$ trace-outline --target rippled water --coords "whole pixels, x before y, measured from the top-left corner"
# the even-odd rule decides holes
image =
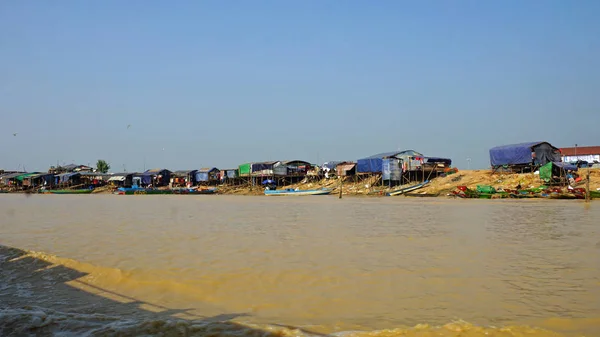
[[[600,203],[587,206],[580,202],[382,198],[288,197],[275,198],[228,196],[115,196],[111,195],[59,196],[0,195],[0,333],[56,334],[59,330],[77,335],[134,335],[170,332],[174,335],[263,335],[350,334],[436,336],[600,336]]]

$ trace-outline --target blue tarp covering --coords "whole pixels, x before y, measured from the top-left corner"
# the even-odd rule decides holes
[[[578,171],[578,166],[563,162],[553,162],[553,165],[557,166],[565,170]]]
[[[143,174],[139,177],[141,178],[141,183],[145,185],[147,185],[152,184],[153,176],[155,175],[151,174]]]
[[[211,173],[219,172],[219,170],[218,169],[213,167],[214,168],[203,168],[199,170],[198,171],[196,174],[196,180],[200,182],[205,182],[209,181],[211,177]]]
[[[366,158],[361,159],[357,160],[356,171],[360,173],[378,173],[383,172],[383,158],[387,158],[392,157],[402,152],[401,150],[396,152],[389,152],[377,154]]]
[[[383,165],[382,161],[384,161],[380,158],[365,158],[357,160],[356,171],[360,173],[377,173],[382,172]]]
[[[509,165],[530,164],[532,161],[532,147],[539,144],[544,143],[544,142],[539,141],[537,142],[532,142],[517,144],[507,145],[495,147],[489,150],[490,156],[491,165],[494,166]]]
[[[51,185],[54,180],[54,174],[48,174],[41,177],[44,182]]]
[[[382,180],[387,181],[387,180],[396,181],[400,181],[402,174],[402,170],[400,166],[400,160],[395,158],[387,158],[382,160]]]
[[[207,172],[200,172],[200,171],[196,173],[196,180],[200,182],[210,181],[209,180],[209,173]]]
[[[143,173],[138,173],[133,175],[134,178],[138,178],[140,179],[140,183],[144,185],[149,185],[153,183],[153,177],[157,174],[150,172],[147,171]],[[125,176],[128,174],[126,173],[122,174],[117,174],[120,175]]]
[[[268,170],[273,170],[273,165],[278,162],[264,162],[260,163],[252,163],[251,166],[251,170],[252,172],[256,172]]]
[[[237,171],[236,169],[232,169],[230,170],[226,170],[226,176],[229,178],[236,178],[237,176]]]
[[[155,177],[162,176],[160,180],[160,184],[157,180],[157,186],[166,185],[169,183],[171,177],[171,173],[169,170],[165,169],[151,169],[151,170],[144,171],[146,172],[136,175],[142,178],[142,184],[152,184],[153,182],[153,178]]]
[[[81,174],[77,173],[64,173],[56,176],[57,182],[58,183],[65,183],[69,181],[73,176],[78,176]]]

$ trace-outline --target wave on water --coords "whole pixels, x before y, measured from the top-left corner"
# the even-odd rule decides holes
[[[312,337],[332,336],[337,337],[432,337],[436,336],[451,337],[483,336],[514,337],[520,336],[541,337],[558,337],[563,335],[545,330],[527,327],[506,327],[500,328],[475,326],[465,322],[458,322],[450,323],[440,327],[434,327],[427,325],[419,325],[406,329],[392,329],[372,331],[351,331],[326,334],[305,330],[301,328],[276,325],[260,325],[236,323],[227,321],[219,322],[194,321],[178,320],[151,320],[127,319],[97,314],[64,313],[37,307],[24,307],[16,309],[0,309],[0,336],[57,336],[64,337],[87,336],[93,337],[106,336],[171,336],[175,337],[194,336],[211,337],[220,336],[243,337],[277,337],[281,336]]]
[[[461,321],[449,323],[443,326],[418,325],[414,327],[371,331],[349,331],[324,334],[317,331],[331,331],[332,329],[304,328],[275,324],[259,324],[238,321],[234,322],[225,315],[210,319],[182,319],[177,317],[141,312],[138,305],[147,303],[136,301],[129,303],[126,297],[123,303],[101,297],[84,289],[76,289],[67,283],[87,277],[96,282],[107,281],[120,284],[124,282],[139,286],[139,282],[133,282],[131,273],[87,264],[46,254],[16,249],[0,245],[0,336],[55,336],[59,337],[84,336],[174,336],[192,336],[213,337],[220,336],[243,337],[264,337],[293,336],[301,337],[324,336],[351,337],[394,337],[398,336],[417,337],[441,336],[445,337],[500,336],[558,337],[563,335],[545,330],[521,326],[515,327],[481,327]]]

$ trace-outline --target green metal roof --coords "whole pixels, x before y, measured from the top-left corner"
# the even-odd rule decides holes
[[[24,179],[24,178],[38,174],[39,173],[28,173],[20,175],[14,178],[19,181],[23,181]]]

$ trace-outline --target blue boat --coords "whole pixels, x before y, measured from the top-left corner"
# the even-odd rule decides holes
[[[264,193],[267,196],[288,196],[292,195],[296,196],[319,195],[328,195],[334,190],[326,188],[310,190],[302,190],[287,188],[289,189],[275,190],[265,190]]]

